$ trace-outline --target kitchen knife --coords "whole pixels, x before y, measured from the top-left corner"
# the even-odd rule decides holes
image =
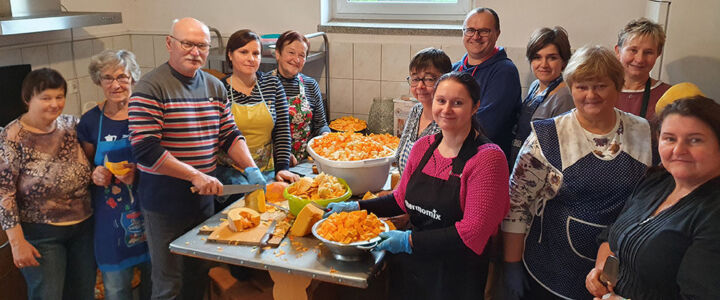
[[[269,205],[274,207],[286,213],[288,213],[290,212],[289,209],[284,207],[270,202],[266,202],[266,205]]]
[[[275,230],[277,224],[277,220],[273,220],[270,225],[267,231],[262,237],[260,241],[260,247],[264,247],[267,246],[269,240],[273,234]]]
[[[219,194],[220,196],[225,195],[229,195],[242,193],[246,193],[251,192],[264,187],[258,184],[232,184],[230,185],[223,185],[223,192]],[[199,190],[193,186],[191,190],[194,194]]]

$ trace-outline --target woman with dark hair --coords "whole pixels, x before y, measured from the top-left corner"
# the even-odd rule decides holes
[[[533,121],[531,132],[520,150],[510,181],[510,212],[503,222],[505,299],[586,299],[591,296],[584,287],[584,277],[594,264],[593,260],[597,253],[596,236],[616,219],[633,188],[652,163],[651,138],[650,126],[646,120],[614,108],[623,84],[623,68],[610,50],[599,46],[587,46],[575,51],[562,75],[570,88],[575,107],[571,112],[549,119]]]
[[[440,76],[451,71],[452,65],[450,59],[441,49],[431,48],[427,48],[420,51],[414,56],[409,65],[409,71],[410,75],[407,78],[411,94],[420,102],[413,106],[406,120],[405,124],[396,153],[396,160],[398,164],[398,169],[401,174],[404,171],[409,155],[414,144],[419,138],[429,135],[433,135],[441,131],[433,119],[431,108],[436,82]]]
[[[275,76],[258,71],[261,60],[261,41],[259,36],[251,30],[243,29],[232,34],[228,40],[225,54],[227,61],[231,63],[233,72],[222,80],[228,92],[227,97],[231,103],[231,110],[238,128],[244,135],[249,149],[256,164],[267,180],[286,181],[295,182],[299,177],[289,171],[291,152],[291,144],[290,125],[288,105],[283,87],[279,79]],[[249,171],[239,172],[231,167],[232,161],[226,156],[220,156],[222,165],[218,167],[218,177],[224,184],[244,184],[248,182],[245,175]],[[227,205],[216,205],[216,210],[221,209]]]
[[[316,80],[304,74],[300,73],[304,66],[309,50],[309,42],[307,38],[296,31],[290,30],[281,34],[276,43],[275,55],[278,63],[278,68],[272,71],[273,75],[277,76],[284,88],[289,107],[290,129],[292,138],[291,147],[292,154],[290,158],[290,165],[293,166],[308,156],[306,149],[308,141],[315,136],[325,133],[330,132],[326,118],[325,110],[319,86]]]
[[[720,193],[720,105],[711,99],[699,96],[675,101],[663,109],[659,116],[660,125],[658,150],[663,164],[651,170],[638,185],[617,220],[600,238],[603,242],[599,248],[595,268],[586,276],[586,288],[598,299],[608,293],[613,293],[610,299],[720,299]],[[607,259],[611,255],[619,261],[619,270],[616,283],[609,283],[600,279]]]
[[[514,131],[515,137],[512,144],[509,163],[513,164],[524,141],[530,133],[532,121],[551,118],[566,112],[574,107],[572,97],[568,88],[563,80],[562,73],[570,58],[571,52],[567,33],[564,28],[558,26],[551,28],[546,27],[538,29],[532,34],[527,46],[526,55],[536,79],[530,86],[519,115],[517,124]]]
[[[480,89],[470,74],[454,72],[443,75],[436,84],[432,107],[432,114],[442,132],[421,138],[413,146],[407,165],[396,190],[392,193],[375,199],[329,204],[330,213],[365,209],[380,216],[394,216],[408,212],[412,229],[407,231],[393,230],[380,235],[384,240],[375,248],[393,253],[390,269],[393,299],[483,299],[488,270],[487,244],[509,208],[507,160],[500,148],[488,140],[474,118],[475,113],[480,106]]]
[[[91,167],[78,141],[76,131],[77,117],[61,114],[65,105],[67,85],[62,76],[55,70],[43,68],[29,73],[23,82],[21,94],[28,111],[12,122],[0,132],[0,224],[7,233],[15,264],[24,275],[27,285],[29,299],[93,299],[96,273],[93,246],[93,225],[91,201],[88,186],[90,182]]]

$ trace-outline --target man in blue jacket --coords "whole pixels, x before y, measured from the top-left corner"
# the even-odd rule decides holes
[[[477,113],[478,119],[487,136],[503,150],[507,157],[510,152],[510,148],[513,137],[512,131],[517,121],[517,117],[521,104],[521,88],[518,71],[514,63],[508,58],[504,47],[496,47],[496,42],[500,34],[499,17],[493,9],[480,7],[473,10],[466,16],[463,25],[463,43],[467,52],[460,61],[453,64],[453,71],[467,72],[473,76],[481,87],[481,105]]]

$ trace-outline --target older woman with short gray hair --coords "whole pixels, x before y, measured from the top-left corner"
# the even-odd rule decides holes
[[[102,88],[104,99],[82,116],[78,128],[78,137],[88,158],[93,164],[92,180],[94,184],[91,189],[95,212],[95,250],[97,264],[102,273],[106,299],[133,299],[131,283],[135,266],[141,270],[141,299],[147,299],[150,295],[149,257],[142,217],[137,196],[135,162],[131,152],[128,125],[128,106],[133,84],[138,81],[141,73],[133,53],[125,50],[106,50],[92,57],[88,70],[93,81]]]

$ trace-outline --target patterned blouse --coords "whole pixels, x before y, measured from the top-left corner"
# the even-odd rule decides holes
[[[575,115],[576,109],[569,112],[555,118],[558,125],[559,142],[563,147],[560,154],[563,165],[562,170],[555,168],[544,155],[539,141],[534,130],[530,134],[519,153],[513,172],[510,178],[510,213],[506,216],[502,226],[503,231],[515,233],[527,233],[534,216],[542,215],[546,202],[555,198],[564,182],[563,172],[584,157],[591,154],[602,160],[613,160],[622,152],[626,152],[632,157],[650,167],[652,160],[652,153],[649,148],[650,142],[650,132],[648,123],[642,119],[616,109],[616,123],[614,129],[604,135],[597,135],[589,132],[580,126]],[[592,178],[592,170],[588,170],[588,177]],[[589,181],[593,184],[599,185],[604,183]]]
[[[92,214],[91,202],[88,187],[90,183],[91,170],[90,165],[79,144],[76,132],[78,118],[68,115],[60,115],[56,121],[56,129],[49,133],[43,134],[33,133],[24,128],[18,119],[11,122],[4,130],[0,131],[0,224],[3,230],[12,228],[21,222],[49,224],[84,220]]]
[[[416,141],[422,137],[435,134],[440,132],[440,129],[435,121],[432,121],[422,132],[418,133],[419,122],[423,111],[423,107],[421,103],[417,103],[412,107],[407,119],[400,139],[395,158],[397,162],[400,174],[402,174],[407,164],[408,158],[412,148]]]

